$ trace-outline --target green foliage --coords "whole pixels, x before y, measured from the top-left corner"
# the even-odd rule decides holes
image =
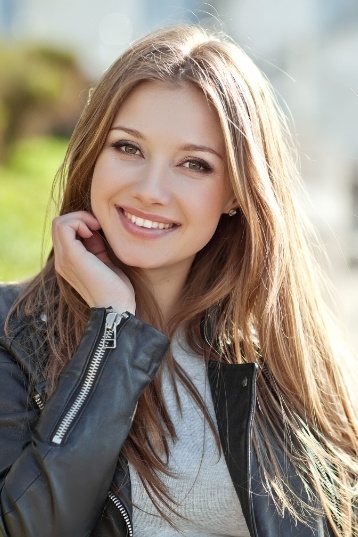
[[[26,278],[35,274],[41,268],[41,259],[42,241],[44,237],[44,251],[45,259],[49,249],[49,229],[44,236],[43,231],[47,209],[51,208],[49,204],[52,182],[56,172],[64,156],[68,140],[52,138],[39,138],[17,142],[11,150],[6,166],[0,167],[0,281],[12,281]]]
[[[47,46],[24,46],[10,47],[0,43],[0,70],[1,74],[0,97],[0,160],[5,161],[13,143],[20,137],[63,134],[69,135],[72,131],[87,97],[87,91],[90,85],[89,81],[81,72],[74,57],[69,52],[53,49]]]

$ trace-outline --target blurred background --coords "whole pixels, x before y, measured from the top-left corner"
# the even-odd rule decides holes
[[[40,269],[42,241],[44,255],[49,251],[48,233],[42,234],[53,178],[64,154],[67,143],[91,85],[126,47],[139,36],[156,27],[187,21],[227,32],[239,43],[269,77],[287,116],[299,151],[303,179],[311,201],[304,203],[327,251],[328,260],[318,254],[335,288],[334,298],[347,340],[352,348],[358,349],[358,133],[358,1],[352,0],[213,0],[209,3],[190,0],[0,0],[0,280],[7,281],[29,277]]]

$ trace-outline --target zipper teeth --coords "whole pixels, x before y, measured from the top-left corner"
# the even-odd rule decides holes
[[[107,312],[106,320],[103,334],[90,362],[85,378],[78,394],[75,400],[62,420],[51,441],[56,444],[61,444],[67,431],[84,403],[93,385],[104,354],[107,349],[112,349],[116,347],[116,341],[117,327],[123,318],[128,319],[129,315],[126,311],[122,314],[115,312],[114,313],[111,307]]]
[[[127,311],[121,314],[114,312],[112,308],[108,308],[107,312],[103,334],[90,362],[86,375],[79,392],[76,398],[61,422],[52,438],[52,442],[56,444],[61,444],[67,431],[87,398],[96,379],[98,370],[106,350],[116,348],[116,342],[117,327],[123,318],[128,319],[130,315]]]
[[[34,400],[40,411],[44,409],[44,404],[42,399],[40,395],[41,394],[35,394],[33,397]]]
[[[63,438],[87,397],[96,377],[97,372],[106,349],[105,344],[106,335],[103,335],[95,352],[81,389],[71,407],[63,419],[52,440],[55,444],[61,444]]]
[[[131,522],[127,511],[120,500],[117,497],[111,490],[108,494],[109,497],[115,505],[119,510],[124,519],[128,529],[129,537],[133,537],[133,531]]]

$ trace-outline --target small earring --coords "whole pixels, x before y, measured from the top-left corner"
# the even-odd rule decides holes
[[[232,217],[233,216],[237,213],[237,210],[235,209],[231,209],[228,214],[228,216]]]

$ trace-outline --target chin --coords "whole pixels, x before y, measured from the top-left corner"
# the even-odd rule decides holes
[[[123,255],[123,251],[120,255],[117,255],[114,251],[114,254],[118,260],[126,266],[146,270],[144,269],[149,269],[158,268],[158,263],[149,262],[148,260],[143,260],[143,259],[136,256],[127,255]]]

